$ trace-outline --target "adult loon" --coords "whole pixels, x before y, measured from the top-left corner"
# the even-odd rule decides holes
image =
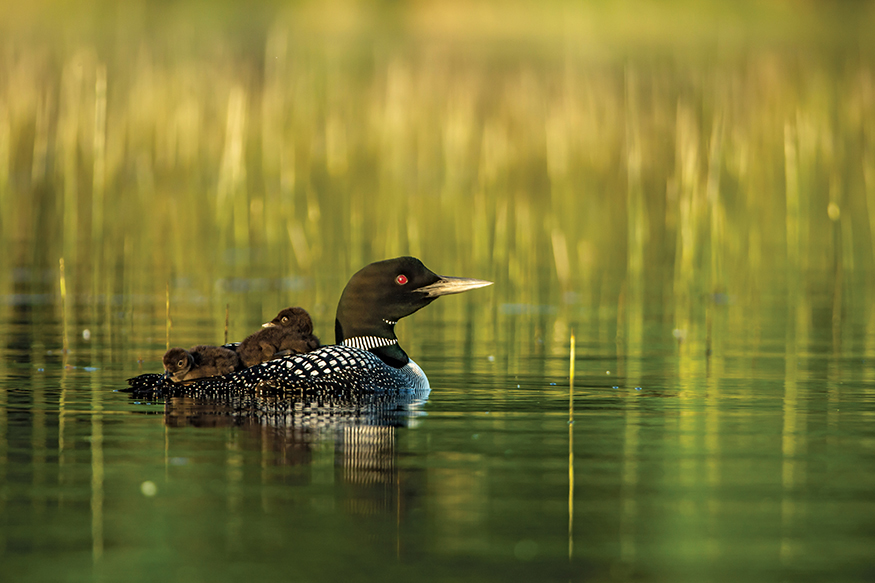
[[[236,347],[236,351],[245,366],[250,367],[281,355],[305,353],[314,350],[320,346],[320,339],[313,334],[313,323],[308,313],[300,307],[292,307],[281,310],[274,319],[262,325],[260,330],[246,338]]]
[[[400,347],[394,329],[399,320],[414,313],[439,297],[491,285],[491,281],[436,275],[415,257],[399,257],[370,264],[353,275],[343,291],[337,307],[335,326],[336,344],[322,347],[311,352],[274,359],[228,375],[199,380],[182,392],[199,394],[254,389],[333,391],[429,390],[428,380],[422,370]],[[133,392],[138,394],[175,393],[177,387],[156,375],[142,375],[128,380]]]

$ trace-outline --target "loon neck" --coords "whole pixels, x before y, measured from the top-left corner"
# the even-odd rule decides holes
[[[369,350],[380,358],[386,364],[395,368],[402,368],[410,362],[408,355],[403,350],[397,343],[394,344],[380,347]]]
[[[336,343],[372,352],[387,364],[395,368],[400,368],[406,365],[410,360],[408,356],[400,346],[394,332],[395,322],[383,319],[379,324],[347,330],[337,319],[335,325]]]

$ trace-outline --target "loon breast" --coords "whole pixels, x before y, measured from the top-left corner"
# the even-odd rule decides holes
[[[410,384],[415,391],[420,391],[429,390],[430,388],[429,382],[423,370],[411,359],[405,366],[398,370],[409,379]]]

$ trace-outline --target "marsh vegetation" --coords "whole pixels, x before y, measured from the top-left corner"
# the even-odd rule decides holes
[[[69,572],[106,580],[151,560],[126,549],[147,548],[191,581],[226,576],[254,556],[265,576],[287,571],[287,553],[269,533],[310,548],[298,570],[349,575],[310,532],[351,547],[370,536],[374,572],[402,556],[397,578],[441,564],[434,577],[502,577],[522,561],[535,577],[676,580],[737,580],[742,571],[853,580],[867,569],[872,542],[871,383],[875,376],[875,311],[870,307],[875,263],[875,46],[870,35],[875,13],[868,3],[677,2],[657,8],[647,2],[530,5],[521,3],[304,4],[90,3],[87,10],[52,1],[0,8],[0,330],[8,339],[0,351],[0,527],[0,555],[10,572],[47,580],[34,559],[69,547]],[[246,419],[229,429],[230,413],[178,401],[156,409],[111,393],[137,372],[158,372],[166,344],[221,343],[228,308],[231,340],[240,339],[288,304],[306,306],[323,341],[331,341],[335,303],[348,276],[367,262],[403,254],[417,255],[436,272],[494,280],[490,293],[439,302],[398,327],[400,340],[430,376],[435,393],[415,428],[389,426],[372,444],[384,466],[361,470],[342,445]],[[568,348],[576,336],[575,401],[567,402]],[[209,541],[186,558],[173,550],[194,540]],[[36,525],[46,521],[58,528],[50,545]]]

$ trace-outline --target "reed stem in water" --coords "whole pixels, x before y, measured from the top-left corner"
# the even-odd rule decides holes
[[[60,258],[59,262],[60,274],[60,290],[62,302],[62,324],[63,336],[62,340],[63,344],[63,354],[67,355],[69,351],[68,338],[67,298],[67,292],[65,274],[65,265],[64,258]]]
[[[574,465],[573,442],[573,388],[575,368],[575,337],[572,332],[570,339],[570,362],[569,385],[569,419],[568,423],[569,455],[568,467],[569,477],[568,512],[568,556],[570,562],[573,555],[573,512],[574,490]]]
[[[224,344],[228,344],[229,338],[229,305],[227,302],[226,305],[225,319],[224,328]]]
[[[171,320],[170,311],[170,297],[169,280],[166,284],[166,345],[165,350],[169,350],[170,346],[170,333],[172,324]]]

